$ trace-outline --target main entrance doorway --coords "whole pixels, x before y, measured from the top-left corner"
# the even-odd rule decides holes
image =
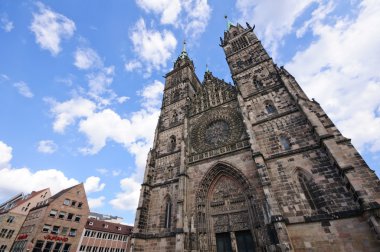
[[[237,252],[255,252],[254,245],[251,233],[248,229],[244,231],[240,231],[234,232],[236,239]],[[232,250],[231,237],[229,232],[224,232],[226,233],[218,233],[216,234],[216,238],[217,252],[232,252]]]
[[[232,252],[232,248],[231,243],[230,233],[219,233],[217,234],[216,234],[217,252]]]

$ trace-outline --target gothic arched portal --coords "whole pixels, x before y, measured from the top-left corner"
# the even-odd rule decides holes
[[[256,246],[254,241],[256,240],[253,228],[258,221],[255,212],[254,201],[250,184],[241,171],[223,163],[218,163],[207,172],[202,180],[196,197],[197,215],[197,223],[199,251],[219,251],[224,252],[231,251],[248,252],[255,251]]]

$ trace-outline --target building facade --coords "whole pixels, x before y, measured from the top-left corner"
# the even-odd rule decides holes
[[[16,252],[28,251],[37,252],[72,252],[76,250],[89,213],[89,209],[86,195],[83,183],[77,185],[61,191],[49,198],[41,201],[34,208],[30,210],[20,230],[17,235],[16,240],[13,245],[11,251]]]
[[[380,183],[374,171],[369,168],[348,138],[343,136],[317,102],[309,99],[291,74],[274,63],[249,25],[245,27],[230,24],[220,40],[235,85],[228,84],[206,71],[202,84],[195,74],[193,63],[184,49],[174,64],[173,70],[166,74],[162,108],[154,139],[154,144],[148,156],[136,217],[131,247],[132,251],[340,251],[379,251]]]
[[[0,205],[0,252],[8,252],[11,248],[16,236],[18,233],[30,210],[35,207],[37,203],[50,197],[51,195],[49,188],[38,191],[34,191],[29,194],[23,195],[25,194],[21,193],[12,198]]]
[[[130,247],[130,236],[132,232],[133,227],[125,225],[118,223],[95,219],[96,218],[89,218],[87,221],[81,238],[80,245],[76,251],[95,252],[128,252]]]

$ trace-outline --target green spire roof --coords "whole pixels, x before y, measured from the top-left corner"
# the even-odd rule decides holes
[[[180,59],[181,57],[182,59],[186,57],[188,57],[188,55],[186,49],[186,42],[184,39],[183,43],[183,47],[182,51],[180,55]]]
[[[224,16],[227,22],[227,30],[229,30],[232,25],[233,27],[233,23],[228,19],[227,15]]]

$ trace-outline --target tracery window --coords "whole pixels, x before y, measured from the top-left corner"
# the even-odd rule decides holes
[[[164,227],[166,228],[170,228],[171,226],[171,218],[172,204],[170,199],[169,198],[166,202],[165,211],[165,218]]]
[[[316,210],[316,205],[313,198],[312,191],[312,180],[311,178],[307,178],[305,174],[301,172],[299,172],[298,175],[298,180],[304,194],[309,204],[311,209]]]

